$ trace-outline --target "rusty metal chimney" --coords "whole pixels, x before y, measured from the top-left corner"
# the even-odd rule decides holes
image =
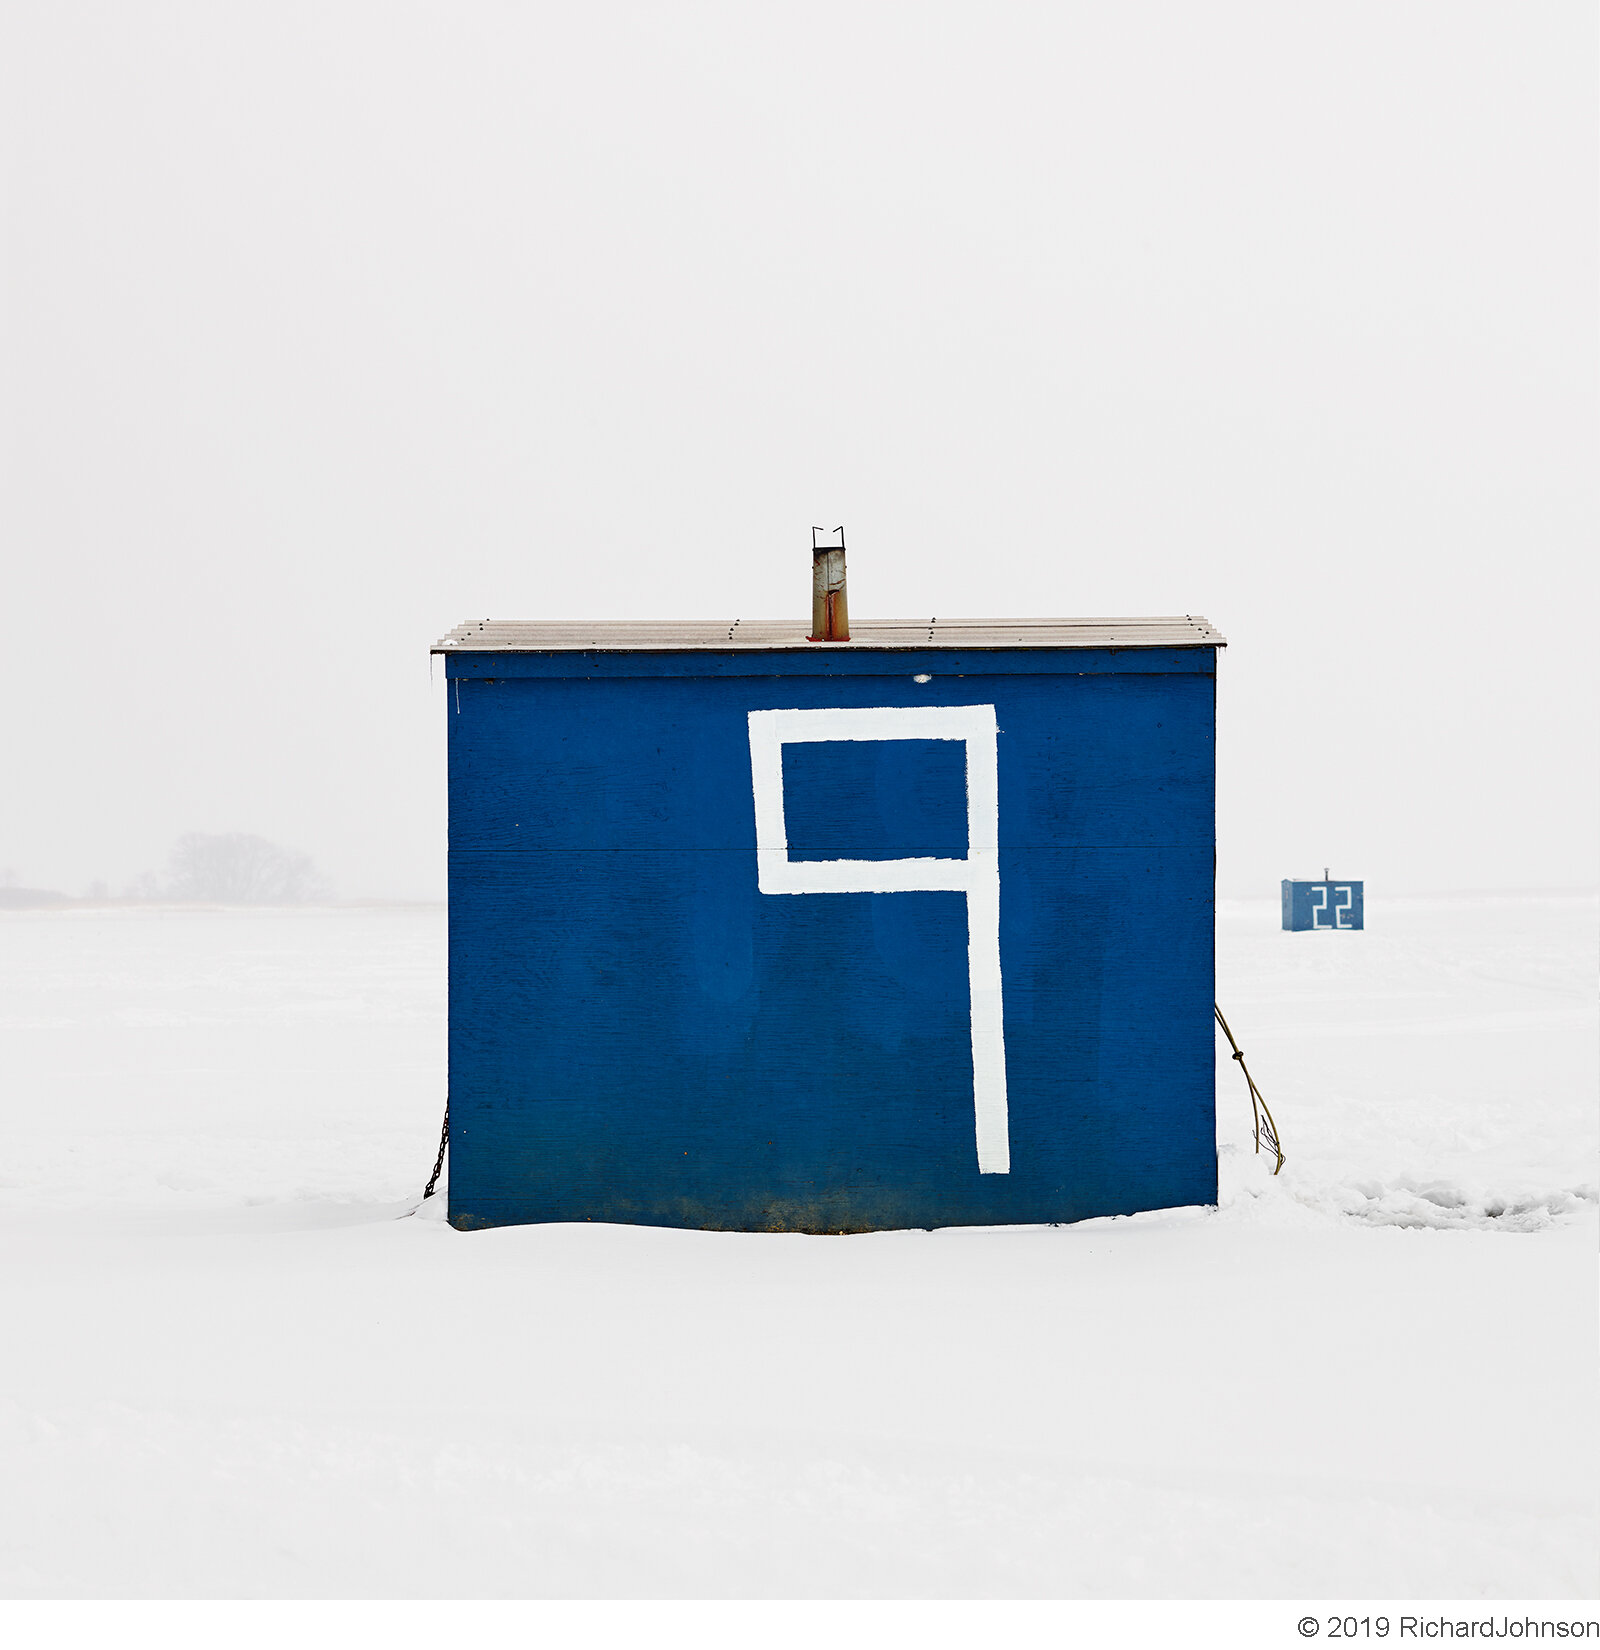
[[[838,545],[818,545],[818,534],[829,531],[813,526],[813,608],[811,641],[850,641],[847,600],[844,530],[841,526],[831,531],[838,535]]]

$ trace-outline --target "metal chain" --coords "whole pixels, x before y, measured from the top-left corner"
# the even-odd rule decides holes
[[[423,1193],[423,1201],[434,1195],[445,1159],[449,1137],[449,1106],[448,1097],[446,1105],[439,1143],[438,1152],[430,1177]]]
[[[1277,1156],[1273,1175],[1279,1174],[1286,1159],[1280,1143],[1274,1120],[1244,1061],[1244,1057],[1218,1005],[1214,1004],[1215,1018],[1233,1050],[1232,1058],[1238,1063],[1247,1083],[1251,1097],[1255,1126],[1255,1150],[1259,1154],[1265,1137],[1269,1151]]]

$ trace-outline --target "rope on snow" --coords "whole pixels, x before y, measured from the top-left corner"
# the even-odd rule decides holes
[[[1232,1058],[1237,1061],[1247,1083],[1251,1097],[1255,1129],[1255,1151],[1260,1153],[1264,1138],[1268,1149],[1277,1158],[1272,1174],[1279,1174],[1285,1161],[1274,1119],[1244,1062],[1244,1054],[1236,1042],[1219,1006],[1214,1004],[1216,1022],[1226,1037],[1233,1051]]]

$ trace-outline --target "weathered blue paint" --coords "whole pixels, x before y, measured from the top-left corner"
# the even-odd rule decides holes
[[[927,653],[457,655],[449,657],[451,1222],[461,1228],[576,1219],[713,1228],[822,1231],[1053,1221],[1215,1201],[1213,1001],[1214,649],[1192,648],[1175,670],[1149,670],[1153,649]],[[1000,937],[1010,1172],[980,1174],[974,1143],[974,1076],[966,898],[957,891],[764,895],[758,886],[749,713],[758,710],[993,705],[997,722]],[[785,744],[782,790],[791,862],[963,857],[968,829],[962,746],[943,739]]]
[[[1281,885],[1282,927],[1284,931],[1335,930],[1361,930],[1364,926],[1364,883],[1360,881],[1293,881],[1285,879]]]

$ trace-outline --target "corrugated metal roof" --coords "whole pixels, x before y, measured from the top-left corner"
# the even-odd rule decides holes
[[[940,619],[855,622],[849,643],[810,643],[803,622],[750,620],[702,621],[536,621],[486,620],[462,622],[433,646],[434,653],[479,652],[508,653],[587,652],[781,651],[828,647],[842,650],[951,648],[974,649],[1162,648],[1226,646],[1225,639],[1202,616],[1186,615],[1138,618],[1030,619]]]

